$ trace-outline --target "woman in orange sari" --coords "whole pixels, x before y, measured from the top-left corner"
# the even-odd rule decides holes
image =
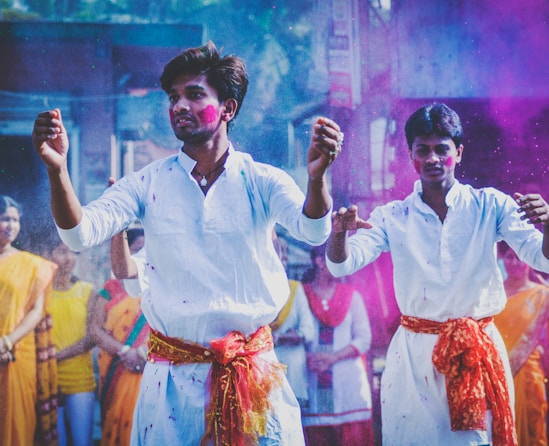
[[[515,253],[506,245],[502,244],[502,255],[507,276],[505,283],[508,299],[505,309],[493,319],[503,337],[508,352],[514,379],[515,393],[515,411],[518,442],[520,446],[547,446],[546,419],[548,409],[545,386],[545,375],[542,365],[543,350],[540,345],[543,332],[547,329],[549,318],[549,287],[540,280],[532,280],[532,270],[528,265],[520,261]]]
[[[146,359],[146,349],[149,333],[149,327],[141,310],[141,298],[128,292],[128,282],[117,279],[110,279],[105,284],[96,301],[89,331],[100,349],[98,360],[100,380],[99,393],[102,431],[101,446],[125,446],[130,444],[130,439],[134,407],[137,400],[143,369]],[[128,257],[137,245],[142,246],[142,232],[138,229],[132,229],[117,235],[111,240],[111,258],[114,273],[124,270],[122,276],[136,276],[138,268],[135,264],[140,259],[133,259],[133,265],[126,265],[132,262]],[[125,263],[122,268],[120,262]]]
[[[56,399],[57,391],[55,350],[51,333],[51,316],[49,312],[49,295],[56,268],[55,264],[33,254],[19,250],[12,245],[20,232],[20,206],[10,197],[0,195],[0,443],[8,445],[32,445],[36,443],[43,445],[56,444]]]

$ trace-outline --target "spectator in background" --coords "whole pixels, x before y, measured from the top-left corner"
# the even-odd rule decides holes
[[[111,240],[111,260],[113,272],[117,278],[108,280],[96,301],[90,331],[100,349],[98,359],[100,380],[99,393],[102,433],[101,446],[128,446],[130,442],[133,414],[138,395],[146,358],[147,345],[149,334],[149,327],[141,310],[141,296],[138,276],[143,273],[140,259],[136,260],[130,256],[143,250],[144,242],[143,229],[133,228],[115,235]],[[127,291],[128,286],[132,286],[132,295]]]
[[[549,314],[549,288],[542,278],[537,276],[530,266],[520,260],[516,254],[506,243],[502,242],[499,247],[507,276],[504,284],[508,299],[504,310],[494,317],[494,321],[502,335],[509,356],[515,391],[515,414],[518,442],[520,446],[534,445],[539,446],[547,446],[547,412],[548,408],[545,385],[545,375],[542,362],[544,351],[540,344],[543,334],[548,330]]]
[[[311,252],[312,267],[303,280],[303,287],[313,314],[315,323],[315,336],[307,360],[308,367],[309,407],[303,411],[303,423],[307,446],[322,446],[373,445],[372,400],[370,387],[365,364],[365,355],[370,346],[372,337],[368,315],[362,297],[355,288],[342,283],[331,275],[327,268],[325,260],[325,246],[313,248]]]
[[[36,437],[38,444],[44,445],[57,444],[57,368],[55,360],[55,350],[51,329],[50,296],[52,283],[56,268],[55,264],[31,253],[18,250],[13,245],[20,231],[21,207],[10,197],[0,194],[0,441],[6,445],[33,445]]]
[[[71,250],[59,240],[48,252],[48,258],[58,266],[53,282],[53,289],[51,295],[51,310],[53,322],[53,336],[57,353],[59,397],[58,420],[59,446],[92,446],[95,396],[96,385],[91,350],[94,344],[88,332],[89,322],[92,312],[95,292],[91,283],[79,280],[73,273],[79,255]]]
[[[287,303],[280,312],[275,321],[270,324],[273,331],[273,337],[275,345],[275,351],[279,361],[287,366],[287,379],[302,409],[308,407],[306,352],[308,346],[312,343],[314,335],[314,321],[301,282],[289,279],[290,293]],[[286,270],[288,266],[288,241],[284,238],[275,234],[274,243],[280,258]]]

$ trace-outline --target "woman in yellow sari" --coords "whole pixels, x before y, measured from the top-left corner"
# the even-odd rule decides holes
[[[130,439],[134,407],[137,400],[143,369],[146,359],[146,349],[149,333],[149,327],[141,310],[141,297],[128,294],[127,280],[111,279],[106,282],[96,301],[90,328],[90,332],[97,345],[101,348],[98,359],[100,379],[99,394],[101,408],[102,446],[125,446],[130,444]],[[117,235],[111,240],[111,258],[114,273],[123,271],[122,275],[126,277],[133,276],[132,268],[138,269],[135,264],[121,267],[120,262],[134,262],[129,259],[130,251],[138,244],[142,246],[142,231],[133,229]]]
[[[540,345],[543,332],[547,329],[549,318],[549,287],[540,280],[531,280],[534,275],[529,266],[519,260],[515,253],[506,244],[501,249],[507,277],[505,283],[508,300],[505,308],[494,320],[503,337],[507,349],[514,378],[515,394],[515,411],[518,442],[520,446],[544,446],[548,445],[546,430],[547,403],[545,385],[545,375],[542,365],[543,350]]]
[[[10,197],[0,195],[0,443],[7,445],[32,445],[36,443],[43,445],[56,444],[56,401],[57,391],[55,350],[51,333],[51,316],[49,312],[49,295],[56,267],[53,263],[33,254],[18,250],[12,245],[20,231],[20,206]]]

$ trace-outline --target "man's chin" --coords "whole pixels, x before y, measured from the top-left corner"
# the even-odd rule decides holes
[[[200,144],[204,143],[209,140],[211,136],[209,135],[191,133],[181,132],[175,132],[175,135],[177,139],[185,143],[190,144]]]

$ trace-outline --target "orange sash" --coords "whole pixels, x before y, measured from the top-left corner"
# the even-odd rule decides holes
[[[493,414],[492,431],[494,446],[518,446],[514,421],[503,364],[494,344],[484,329],[494,318],[485,318],[477,321],[470,318],[451,319],[445,322],[439,322],[408,316],[401,316],[401,325],[412,332],[438,334],[439,338],[434,348],[432,358],[435,368],[446,377],[446,387],[450,413],[452,430],[486,430],[486,410],[491,409]]]
[[[261,359],[257,354],[273,349],[273,341],[270,326],[263,326],[248,338],[238,331],[232,331],[223,338],[211,341],[209,349],[195,343],[175,338],[170,338],[152,329],[149,340],[149,360],[153,362],[158,361],[168,361],[172,364],[199,363],[212,363],[209,377],[210,399],[206,414],[206,430],[200,445],[205,446],[212,442],[216,446],[241,446],[258,443],[258,436],[265,436],[267,428],[267,415],[270,408],[268,397],[272,390],[281,386],[284,367],[281,363],[273,363]]]

